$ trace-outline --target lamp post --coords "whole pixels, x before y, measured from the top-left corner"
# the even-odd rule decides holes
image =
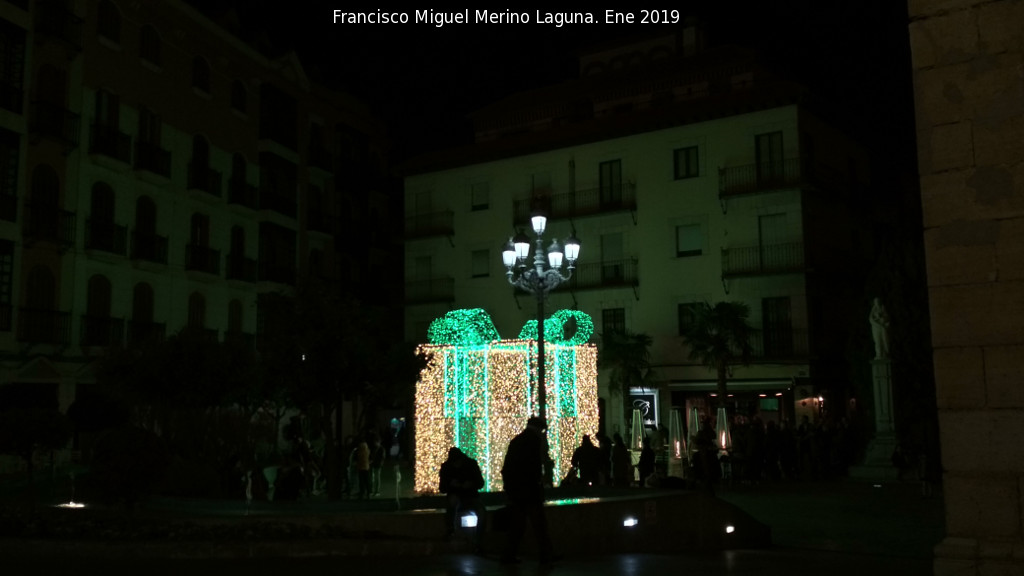
[[[579,254],[580,242],[572,235],[564,241],[564,250],[557,240],[553,240],[546,252],[548,258],[544,258],[543,237],[547,221],[544,215],[536,213],[531,218],[531,225],[536,235],[533,266],[527,265],[530,249],[530,240],[521,230],[505,244],[502,254],[503,262],[507,269],[507,279],[510,284],[536,296],[537,302],[537,320],[538,364],[537,375],[539,416],[546,422],[546,392],[544,338],[544,301],[548,293],[570,278]],[[568,263],[564,274],[562,270],[563,258]]]

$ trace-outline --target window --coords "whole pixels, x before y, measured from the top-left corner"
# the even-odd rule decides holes
[[[152,26],[146,25],[142,27],[140,34],[140,55],[142,59],[158,67],[161,63],[161,41],[155,29]]]
[[[244,114],[247,109],[247,91],[244,84],[239,80],[235,79],[231,85],[230,104],[233,109]]]
[[[197,292],[190,294],[188,305],[188,328],[205,328],[205,320],[206,304],[204,296]]]
[[[622,185],[621,164],[620,160],[600,162],[599,169],[599,185],[600,201],[602,206],[609,205],[616,205],[622,202]]]
[[[145,107],[139,109],[139,129],[138,138],[140,142],[157,145],[160,145],[161,124],[160,117]]]
[[[0,107],[18,114],[22,114],[23,102],[24,74],[26,49],[26,38],[25,31],[19,27],[11,24],[5,20],[0,20],[0,80],[5,88],[0,95]]]
[[[490,251],[486,249],[472,251],[471,273],[473,278],[488,277],[490,269]]]
[[[229,303],[228,316],[228,332],[234,334],[239,334],[242,332],[243,316],[243,309],[242,304],[238,299],[234,299]]]
[[[674,150],[674,180],[696,177],[700,175],[699,164],[699,150],[697,146],[691,146]]]
[[[105,90],[100,90],[96,93],[95,108],[95,121],[97,125],[117,130],[119,124],[119,100],[118,96]]]
[[[603,234],[600,238],[601,262],[601,274],[602,282],[607,283],[615,283],[622,282],[625,278],[623,247],[623,238],[621,233],[612,233],[610,234]]]
[[[701,256],[704,243],[704,236],[700,224],[676,225],[676,253],[677,257],[682,257]]]
[[[616,333],[623,334],[626,332],[625,317],[625,308],[602,309],[602,332],[605,334]]]
[[[113,3],[108,0],[101,0],[98,7],[97,27],[97,31],[100,36],[116,44],[120,44],[121,17],[117,8]]]
[[[10,331],[12,328],[12,301],[14,243],[9,240],[0,240],[0,331]]]
[[[208,94],[210,93],[210,71],[208,63],[201,57],[198,56],[193,59],[192,70],[192,86]]]
[[[762,298],[762,321],[764,354],[768,357],[789,357],[793,355],[794,349],[793,331],[791,315],[791,304],[789,296],[777,297]]]
[[[472,184],[471,195],[471,210],[474,211],[486,210],[489,206],[489,183],[485,182]]]
[[[781,180],[784,176],[783,154],[782,131],[755,135],[757,176],[759,182]]]
[[[209,247],[209,235],[210,221],[209,216],[198,213],[194,213],[191,218],[190,231],[190,238],[192,245],[199,247]]]
[[[679,333],[680,336],[685,336],[696,320],[696,314],[698,309],[702,304],[698,302],[679,303],[677,308]]]

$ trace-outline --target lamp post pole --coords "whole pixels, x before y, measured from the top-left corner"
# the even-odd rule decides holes
[[[564,242],[564,252],[557,240],[553,240],[547,251],[547,256],[545,260],[543,245],[543,234],[546,227],[546,217],[538,214],[531,217],[531,224],[536,234],[533,267],[527,265],[530,246],[529,240],[522,231],[518,233],[506,243],[502,253],[503,262],[507,269],[506,275],[510,285],[537,296],[537,341],[538,345],[537,390],[539,416],[546,422],[547,413],[545,367],[544,300],[549,292],[570,279],[580,250],[579,241],[571,236]],[[563,257],[567,262],[566,273],[561,272]]]

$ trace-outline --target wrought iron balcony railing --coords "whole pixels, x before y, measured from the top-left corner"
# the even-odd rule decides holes
[[[434,278],[428,279],[407,281],[405,285],[405,301],[410,304],[436,302],[450,302],[454,301],[454,278]]]
[[[228,184],[228,203],[242,206],[253,209],[258,209],[258,204],[257,191],[255,186],[249,184],[243,179],[231,177]]]
[[[515,200],[513,207],[514,224],[525,224],[535,209],[541,210],[552,220],[573,218],[617,212],[636,210],[636,185],[632,183],[616,183],[606,186],[538,197]]]
[[[41,100],[33,102],[30,108],[29,129],[31,133],[59,142],[69,149],[77,148],[79,141],[80,116],[68,110],[64,106]]]
[[[224,342],[229,345],[245,350],[252,351],[256,351],[256,336],[250,333],[233,331],[226,331],[224,334]]]
[[[144,233],[133,231],[131,237],[130,258],[133,260],[139,260],[162,264],[167,264],[168,260],[168,241],[166,236]]]
[[[170,151],[161,148],[159,144],[140,140],[136,142],[135,161],[134,166],[136,170],[144,170],[165,177],[170,177],[171,163],[171,155]]]
[[[128,322],[128,342],[132,344],[155,343],[162,342],[165,338],[166,327],[164,323],[137,321],[132,320]]]
[[[81,50],[82,28],[83,19],[77,16],[62,2],[55,0],[48,0],[37,3],[35,15],[35,33],[58,40],[77,50]]]
[[[752,351],[752,358],[756,360],[765,361],[771,360],[780,361],[806,360],[809,355],[809,349],[808,334],[806,330],[795,329],[790,326],[771,326],[750,331],[750,340]]]
[[[794,242],[756,245],[757,246],[722,248],[722,277],[767,275],[803,272],[805,268],[804,263],[804,249],[803,242]]]
[[[290,285],[295,285],[297,272],[294,265],[284,264],[274,264],[264,261],[259,261],[259,268],[258,279],[262,282],[272,282]]]
[[[71,313],[53,310],[29,308],[20,308],[18,319],[18,329],[16,337],[18,341],[36,344],[68,345],[70,341],[71,323]]]
[[[120,346],[124,341],[124,319],[84,315],[81,318],[81,328],[80,343],[82,347],[93,346],[103,347]]]
[[[226,261],[227,266],[226,275],[227,279],[249,282],[256,282],[258,275],[258,269],[256,259],[245,257],[244,255],[231,253],[227,256]]]
[[[295,218],[297,213],[297,202],[294,187],[290,190],[283,189],[265,184],[260,184],[258,200],[260,209],[274,211],[288,217]]]
[[[25,205],[26,215],[24,222],[23,233],[25,237],[35,240],[43,240],[52,241],[64,246],[69,246],[74,243],[76,218],[74,213],[51,206],[32,204]]]
[[[194,162],[190,162],[188,169],[188,188],[202,191],[217,197],[221,196],[222,183],[221,172],[212,169],[205,165],[199,165]]]
[[[85,245],[87,249],[99,250],[124,256],[127,252],[127,227],[116,224],[112,222],[88,218],[86,222],[85,239]]]
[[[406,217],[405,226],[405,234],[406,238],[422,238],[434,236],[445,236],[454,234],[454,213],[451,211],[440,211],[431,213],[419,214],[410,215]]]
[[[186,245],[186,258],[185,269],[195,271],[216,275],[220,275],[220,251],[215,249],[190,243]]]
[[[131,145],[132,139],[131,135],[122,132],[117,128],[94,123],[91,128],[89,152],[95,154],[100,154],[127,164],[131,163],[132,146]]]
[[[719,168],[719,193],[720,197],[738,196],[768,192],[799,187],[807,183],[806,171],[800,158],[787,159],[730,167]]]

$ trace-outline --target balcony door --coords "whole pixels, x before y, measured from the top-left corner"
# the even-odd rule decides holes
[[[601,259],[602,265],[601,272],[602,284],[616,284],[624,281],[624,271],[623,240],[621,232],[611,234],[603,234],[600,239],[601,243]]]
[[[599,186],[600,202],[602,207],[612,207],[620,205],[622,201],[622,173],[620,160],[613,160],[611,161],[601,162],[599,166]]]
[[[770,184],[781,183],[784,178],[783,151],[782,131],[776,131],[755,136],[757,176],[759,184]]]
[[[758,216],[759,248],[759,254],[761,270],[777,269],[786,265],[784,243],[787,237],[786,213],[764,215]]]
[[[790,296],[765,298],[762,299],[762,324],[764,348],[764,355],[768,358],[788,358],[793,356],[793,334]]]

